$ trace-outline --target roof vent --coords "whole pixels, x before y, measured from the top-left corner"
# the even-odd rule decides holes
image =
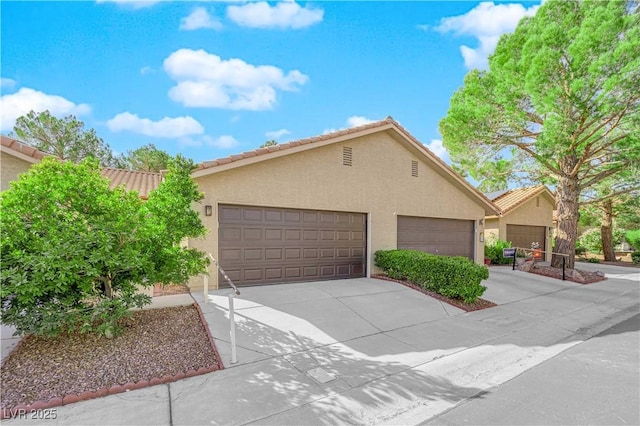
[[[411,165],[411,175],[414,177],[418,177],[418,161],[414,160],[412,160]]]
[[[352,166],[352,148],[350,147],[343,147],[343,165],[348,166]]]

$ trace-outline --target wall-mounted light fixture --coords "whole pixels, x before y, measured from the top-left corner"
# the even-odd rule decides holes
[[[479,240],[480,242],[484,242],[484,234],[482,231],[479,235]]]
[[[484,223],[484,219],[481,219],[478,221],[480,225],[483,225]]]
[[[212,216],[212,206],[210,205],[205,205],[205,216]]]

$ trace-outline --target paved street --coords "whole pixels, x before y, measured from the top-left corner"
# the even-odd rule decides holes
[[[525,372],[507,383],[460,404],[451,410],[423,424],[434,425],[608,425],[621,424],[640,425],[640,358],[638,352],[640,345],[640,315],[631,318]]]
[[[492,268],[484,297],[500,306],[468,313],[395,283],[372,279],[359,279],[245,288],[235,300],[239,363],[230,364],[228,290],[210,291],[206,302],[201,292],[192,295],[199,301],[225,364],[224,370],[171,383],[56,408],[57,419],[46,424],[159,424],[176,425],[199,424],[239,425],[328,424],[417,424],[433,418],[445,422],[471,400],[482,400],[519,381],[531,370],[535,379],[546,383],[554,372],[570,371],[558,365],[545,373],[546,362],[567,358],[567,366],[588,360],[607,382],[634,385],[628,380],[619,381],[624,369],[631,376],[638,377],[638,345],[631,340],[627,322],[619,326],[622,332],[599,334],[640,313],[640,281],[637,269],[606,267],[612,278],[600,283],[581,285],[498,267]],[[609,415],[597,419],[614,424],[625,424],[629,410],[639,410],[637,394],[628,394],[628,410],[618,411],[611,403],[612,413],[620,416],[619,421]],[[586,392],[575,397],[576,405],[566,406],[568,411],[593,412],[577,403],[584,397],[587,405],[592,403]],[[548,416],[535,423],[553,422],[553,413],[562,408],[539,397],[540,403],[548,404]],[[597,362],[579,350],[602,351]],[[12,419],[5,424],[34,424],[28,420]],[[620,365],[607,373],[604,365]],[[515,414],[504,421],[519,419]],[[611,339],[610,344],[596,344]]]

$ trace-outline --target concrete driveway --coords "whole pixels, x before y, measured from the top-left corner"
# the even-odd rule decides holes
[[[264,424],[415,424],[433,417],[470,398],[479,397],[537,365],[639,312],[640,283],[633,279],[636,269],[607,272],[633,275],[588,285],[581,285],[497,267],[491,268],[485,298],[500,304],[493,308],[467,313],[398,284],[374,279],[359,279],[245,288],[235,300],[238,350],[238,363],[232,366],[230,359],[227,289],[210,292],[205,303],[203,293],[192,294],[202,308],[224,362],[224,370],[171,383],[57,408],[59,424],[217,424],[223,425]]]

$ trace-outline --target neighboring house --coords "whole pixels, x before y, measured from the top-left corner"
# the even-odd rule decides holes
[[[103,176],[107,177],[111,181],[110,188],[113,189],[119,186],[123,186],[128,191],[136,190],[141,199],[146,200],[150,192],[158,187],[162,179],[162,175],[159,173],[127,170],[111,168],[104,168],[102,171]]]
[[[8,189],[11,181],[15,180],[21,174],[25,172],[30,168],[32,164],[39,163],[47,154],[37,149],[6,136],[0,135],[0,192]]]
[[[491,215],[486,217],[484,226],[486,239],[499,239],[511,242],[513,247],[531,248],[532,242],[537,242],[542,250],[549,251],[544,258],[550,262],[551,240],[554,228],[554,220],[555,198],[553,193],[544,185],[532,186],[534,187],[519,188],[487,194],[487,196],[500,210],[499,215]]]
[[[281,283],[369,276],[375,271],[374,252],[383,249],[410,248],[438,254],[465,256],[478,263],[483,263],[484,244],[480,241],[481,223],[485,216],[498,214],[497,208],[481,193],[412,136],[393,119],[389,118],[363,126],[256,150],[201,164],[192,176],[205,196],[200,207],[205,225],[210,231],[204,239],[189,240],[189,246],[212,253],[235,283],[241,285]],[[201,276],[188,284],[193,288],[203,287]],[[218,275],[212,277],[213,287],[218,286]]]

